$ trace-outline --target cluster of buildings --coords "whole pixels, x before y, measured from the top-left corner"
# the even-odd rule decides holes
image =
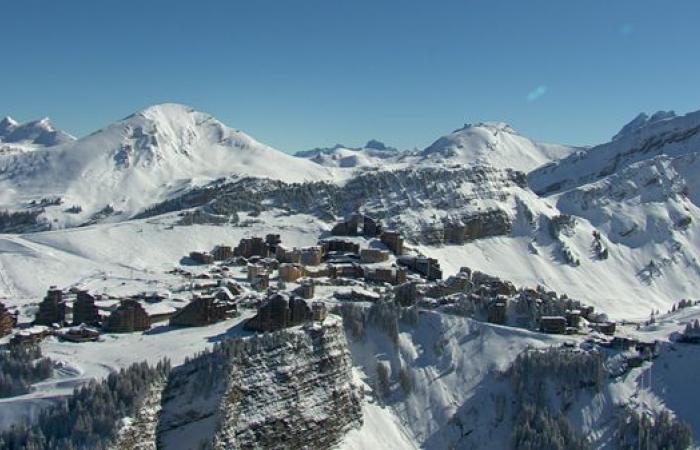
[[[245,323],[245,328],[252,331],[263,332],[270,332],[293,326],[300,325],[312,321],[324,321],[327,316],[328,312],[327,308],[324,302],[316,301],[309,303],[304,299],[294,295],[290,296],[283,293],[274,293],[268,297],[264,303],[258,309],[257,314]]]

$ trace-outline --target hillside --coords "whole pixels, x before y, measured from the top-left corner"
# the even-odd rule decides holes
[[[227,127],[212,117],[183,105],[163,104],[147,108],[79,140],[48,149],[0,157],[0,208],[20,209],[33,202],[40,203],[43,198],[60,204],[46,210],[43,215],[52,227],[74,226],[95,219],[116,221],[128,219],[142,209],[179,191],[223,177],[250,176],[284,180],[288,182],[311,181],[330,178],[331,172],[313,163],[291,156],[260,143],[244,133]]]

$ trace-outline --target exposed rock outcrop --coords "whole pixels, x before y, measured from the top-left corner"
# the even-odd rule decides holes
[[[224,449],[274,449],[329,448],[336,444],[349,429],[362,423],[361,402],[362,394],[360,388],[352,382],[350,358],[346,340],[340,320],[332,316],[320,324],[227,341],[175,370],[164,392],[158,434],[159,448],[170,449],[199,448]]]

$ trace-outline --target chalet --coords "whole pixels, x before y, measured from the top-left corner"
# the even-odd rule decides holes
[[[540,330],[545,333],[556,334],[565,334],[567,330],[567,322],[565,317],[559,316],[542,316],[540,319]]]
[[[88,327],[84,325],[73,327],[67,331],[63,333],[58,334],[59,339],[66,341],[77,343],[86,342],[97,341],[100,335],[99,331],[93,328]]]
[[[10,345],[30,345],[37,344],[44,340],[48,336],[52,334],[52,330],[45,326],[34,326],[28,329],[21,330],[14,334],[14,335],[10,341]]]
[[[34,324],[41,325],[50,326],[54,324],[63,325],[65,322],[67,306],[65,301],[63,298],[63,292],[52,285],[43,301],[39,305],[39,309],[36,315]]]
[[[106,331],[114,333],[126,333],[138,331],[144,331],[149,329],[151,325],[151,319],[143,307],[138,301],[131,299],[122,300],[117,309],[112,312],[108,318],[104,327]]]

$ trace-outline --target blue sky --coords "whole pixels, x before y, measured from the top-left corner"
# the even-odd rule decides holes
[[[50,115],[58,126],[79,137],[148,105],[168,101],[181,102],[210,113],[222,121],[280,149],[292,151],[341,142],[356,146],[373,137],[403,148],[421,147],[467,122],[504,120],[528,137],[551,142],[590,144],[605,141],[639,112],[672,109],[679,113],[700,109],[700,2],[694,0],[660,1],[642,0],[540,1],[536,0],[488,1],[279,0],[221,1],[42,1],[24,0],[3,3],[0,31],[0,114],[26,120]]]

